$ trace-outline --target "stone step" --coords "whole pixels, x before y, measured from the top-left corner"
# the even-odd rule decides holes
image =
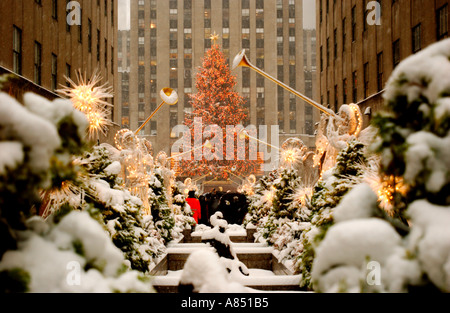
[[[256,232],[256,228],[250,228],[245,230],[245,234],[236,234],[230,233],[229,237],[232,242],[239,243],[254,243],[254,235]],[[200,243],[202,239],[201,238],[201,234],[199,233],[192,232],[192,230],[186,229],[183,232],[184,239],[183,237],[182,243]]]
[[[250,288],[262,291],[301,291],[299,286],[302,275],[295,275],[281,263],[277,259],[273,254],[273,248],[267,246],[263,244],[253,243],[233,243],[233,248],[237,255],[239,260],[247,266],[251,270],[263,270],[272,272],[272,276],[256,276],[242,277],[239,282],[243,285]],[[167,255],[161,261],[150,273],[154,277],[152,283],[157,292],[166,293],[174,293],[178,292],[179,276],[171,275],[175,272],[182,270],[190,254],[197,249],[210,248],[208,245],[200,243],[191,243],[189,244],[173,244],[168,247]]]

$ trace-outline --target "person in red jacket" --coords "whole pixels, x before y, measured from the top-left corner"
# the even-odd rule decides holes
[[[190,207],[191,207],[191,211],[193,212],[193,217],[195,220],[198,225],[198,223],[201,217],[201,210],[200,201],[196,198],[194,190],[189,191],[189,192],[188,198],[186,200]]]

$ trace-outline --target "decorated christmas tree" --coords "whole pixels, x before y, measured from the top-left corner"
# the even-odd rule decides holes
[[[243,123],[247,118],[247,113],[244,107],[244,99],[234,89],[237,79],[232,75],[223,53],[215,43],[211,49],[207,51],[203,61],[202,67],[198,70],[196,86],[198,92],[190,97],[193,108],[192,114],[188,115],[185,120],[185,125],[189,127],[191,134],[188,145],[197,149],[203,144],[198,142],[199,130],[203,136],[199,140],[209,139],[213,148],[205,147],[186,156],[180,162],[181,176],[191,177],[208,175],[218,178],[227,179],[231,174],[246,176],[257,171],[256,150],[251,158],[248,143],[238,145],[238,131],[228,133],[228,145],[233,144],[232,148],[227,149],[227,126],[233,128]],[[200,159],[198,154],[202,154]]]

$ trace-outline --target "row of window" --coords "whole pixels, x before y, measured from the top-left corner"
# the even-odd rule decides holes
[[[437,10],[436,14],[438,33],[438,40],[448,36],[448,6],[447,4]],[[411,28],[412,43],[411,52],[416,53],[422,49],[422,24],[420,23]],[[384,78],[383,71],[385,62],[383,52],[377,54],[376,66],[377,92],[381,91],[384,87]],[[402,54],[401,47],[401,39],[397,39],[392,44],[392,63],[394,68],[400,63]],[[330,65],[331,57],[330,38],[327,38],[326,47],[326,61],[324,61],[324,54],[322,45],[320,48],[320,68],[323,72],[325,65]],[[364,99],[370,96],[369,93],[369,63],[365,63],[363,69],[363,77]],[[358,99],[357,80],[357,73],[356,71],[352,73],[352,91],[351,100],[356,103]],[[348,97],[347,79],[344,79],[342,85],[343,103],[348,103],[347,101],[351,99]],[[337,59],[337,28],[334,31],[334,47],[333,49],[334,59]],[[343,55],[345,52],[345,44],[346,40],[345,25],[345,20],[344,18],[342,27]],[[337,85],[335,85],[334,107],[337,108],[338,97],[339,98]],[[330,91],[327,91],[327,103],[330,104]],[[322,95],[322,102],[324,100]]]
[[[178,23],[178,1],[174,0],[169,0],[170,13],[169,17],[170,35],[169,41],[170,51],[170,88],[178,88],[178,50],[179,46],[177,33]],[[192,89],[192,35],[191,31],[192,23],[191,1],[184,0],[184,59],[186,71],[184,77],[184,88]],[[256,31],[259,36],[256,41],[258,51],[257,52],[256,66],[264,70],[264,1],[260,0],[256,3],[257,9],[256,23],[258,27]],[[249,1],[244,0],[242,3],[242,23],[243,27],[242,34],[242,44],[243,48],[250,48],[249,27]],[[265,117],[264,110],[264,87],[265,81],[263,77],[257,77],[257,87],[260,92],[258,92],[257,102],[259,110],[257,115],[260,123],[264,124]],[[223,24],[224,30],[222,47],[224,51],[229,48],[229,10],[229,1],[223,1]],[[205,49],[210,48],[211,44],[210,36],[211,18],[211,10],[210,1],[205,0],[204,6],[205,10],[204,18],[205,36]],[[292,21],[292,25],[289,29],[291,54],[295,56],[295,3],[293,0],[289,2],[289,16]],[[143,6],[139,12],[140,28],[138,37],[143,39],[139,43],[143,50],[140,54],[143,58],[145,53],[144,47],[145,25],[144,27],[145,12]],[[243,67],[243,80],[244,90],[250,87],[250,80],[249,69]],[[154,51],[150,56],[156,56],[156,22],[151,28],[154,32],[154,41],[150,43],[150,49]],[[290,84],[295,86],[295,70],[290,70]],[[171,111],[171,123],[177,122],[177,113]],[[290,106],[292,113],[296,112],[296,102],[294,98]],[[277,8],[282,8],[282,2],[277,0]],[[156,18],[156,10],[152,10],[151,17]],[[296,127],[290,131],[296,133]],[[244,27],[248,21],[248,28]],[[281,12],[279,18],[282,18],[282,9]],[[245,106],[250,107],[247,101]]]
[[[18,74],[22,76],[22,30],[14,25],[13,28],[13,71]],[[35,84],[42,85],[42,44],[35,40],[34,45],[34,67],[33,80]],[[51,88],[54,92],[57,88],[57,71],[58,61],[56,53],[51,53]],[[114,73],[114,49],[115,48],[111,47],[111,72]],[[71,76],[71,65],[66,63],[66,71],[65,75],[70,78]],[[107,49],[105,49],[105,66],[107,66]],[[105,47],[107,46],[107,42],[105,38]],[[97,47],[98,51],[100,48],[98,45]]]

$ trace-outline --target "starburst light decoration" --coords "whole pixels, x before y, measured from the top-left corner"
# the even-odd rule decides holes
[[[92,139],[96,138],[100,132],[105,135],[106,135],[108,128],[112,123],[110,117],[112,105],[105,100],[106,99],[113,98],[113,88],[107,84],[99,85],[102,78],[98,72],[94,72],[91,78],[87,80],[86,73],[83,77],[81,71],[76,71],[77,83],[65,76],[64,76],[70,86],[63,86],[64,88],[56,90],[58,93],[69,98],[72,102],[75,108],[85,114],[89,122],[89,138]]]

